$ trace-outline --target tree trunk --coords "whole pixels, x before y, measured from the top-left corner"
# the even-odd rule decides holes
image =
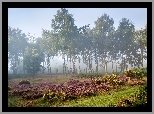
[[[13,70],[13,74],[15,74],[16,76],[17,72],[17,65],[18,57],[19,56],[15,55],[15,66]]]
[[[106,75],[107,73],[107,63],[104,57],[104,69]]]
[[[71,58],[71,54],[70,56],[70,73],[72,76],[72,70],[71,65],[72,61]]]
[[[78,70],[78,74],[82,73],[80,71],[80,56],[78,59],[79,65]]]
[[[44,73],[44,69],[45,71],[44,66],[44,60],[43,63],[43,75]]]
[[[104,67],[104,73],[107,74],[107,63],[105,55],[104,54],[102,64],[105,64],[103,65]]]
[[[124,56],[124,67],[123,72],[126,68],[126,60]]]
[[[50,65],[50,60],[48,55],[47,59],[47,63],[48,73],[49,75]]]
[[[112,71],[113,69],[113,60],[112,62]]]
[[[141,49],[141,65],[143,68],[143,49]]]
[[[116,64],[116,74],[117,72],[117,62]]]
[[[121,68],[121,72],[125,71],[124,70],[124,62],[123,53],[122,55],[122,61]]]

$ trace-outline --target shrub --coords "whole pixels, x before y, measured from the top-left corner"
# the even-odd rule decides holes
[[[130,79],[130,77],[122,76],[117,76],[118,81],[118,85],[124,85],[128,83]]]
[[[30,81],[28,80],[21,80],[19,83],[19,85],[26,84],[30,84]]]
[[[147,81],[147,77],[144,77],[140,80],[144,81]]]
[[[27,99],[34,99],[41,98],[43,95],[42,91],[31,91],[31,93],[23,92],[22,94],[22,98]]]
[[[127,83],[130,78],[131,77],[122,76],[118,76],[114,74],[109,74],[111,75],[105,75],[104,77],[100,77],[94,80],[95,83],[97,84],[104,83],[114,85],[112,86],[125,85]]]
[[[118,85],[118,82],[117,75],[113,74],[109,75],[107,75],[103,77],[101,81],[104,83],[115,85]]]
[[[58,100],[65,100],[66,95],[65,92],[54,92],[50,90],[47,90],[44,94],[43,96],[43,100],[47,101],[54,102]]]
[[[128,77],[135,78],[137,77],[138,74],[139,76],[139,72],[137,72],[133,70],[127,70],[125,72],[124,70],[124,74]]]
[[[135,69],[129,70],[124,71],[124,74],[129,77],[133,78],[137,78],[140,79],[144,76],[147,76],[147,72],[146,68],[139,68],[141,69],[137,68],[133,68]]]
[[[128,81],[128,85],[132,85],[130,86],[137,85],[144,85],[146,82],[143,80],[138,79],[134,78],[136,79],[132,79]]]
[[[8,86],[8,91],[12,90],[12,87]]]

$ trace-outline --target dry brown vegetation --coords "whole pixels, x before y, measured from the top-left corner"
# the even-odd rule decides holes
[[[76,77],[78,76],[66,75],[67,76],[60,74],[56,75],[51,75],[53,76],[49,75],[40,75],[32,77],[27,77],[12,79],[8,80],[8,85],[10,86],[18,84],[21,80],[29,80],[31,85],[35,85],[41,83],[48,82],[52,82],[53,84],[57,84],[64,83],[64,85],[66,81],[67,82],[71,79],[77,79],[81,81],[85,81],[91,79],[89,78],[81,78],[83,79]]]

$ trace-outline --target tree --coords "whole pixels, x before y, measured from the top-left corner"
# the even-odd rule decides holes
[[[122,72],[126,67],[127,70],[127,62],[131,63],[130,62],[132,61],[132,56],[131,58],[132,54],[130,54],[136,52],[137,49],[135,48],[133,44],[134,44],[134,35],[135,27],[132,22],[129,21],[131,20],[124,18],[122,18],[116,31],[116,47],[119,51],[120,52],[122,61],[120,65],[121,69]]]
[[[100,59],[101,57],[100,61],[102,61],[102,65],[105,71],[106,74],[107,72],[107,61],[106,59],[108,54],[110,41],[110,35],[113,30],[114,30],[113,23],[114,25],[114,20],[107,15],[108,14],[104,14],[99,18],[98,17],[97,21],[95,21],[94,33],[95,35],[93,36],[95,36],[93,40],[95,46],[97,46],[96,49],[97,47],[97,52],[99,56]]]
[[[86,28],[84,32],[83,31],[83,35],[82,39],[83,37],[82,43],[83,47],[82,45],[83,49],[82,48],[83,53],[84,57],[83,55],[84,62],[86,65],[87,63],[87,66],[91,73],[92,71],[92,64],[93,50],[93,45],[92,41],[93,37],[93,30],[89,29],[91,28]]]
[[[135,42],[137,47],[140,51],[140,55],[139,53],[138,57],[139,55],[138,59],[139,57],[138,63],[140,66],[140,63],[143,68],[143,59],[146,59],[147,58],[146,54],[147,48],[147,27],[146,25],[144,29],[141,28],[141,30],[136,30],[135,33]]]
[[[8,27],[8,53],[9,53],[8,55],[11,62],[11,69],[13,70],[13,74],[17,74],[17,66],[19,65],[20,59],[20,58],[24,56],[25,50],[25,48],[28,44],[28,39],[24,33],[21,32],[23,31],[18,28],[17,29],[9,27]]]
[[[74,21],[73,15],[72,15],[67,12],[69,11],[64,8],[61,8],[61,10],[58,10],[56,15],[54,17],[56,18],[52,19],[52,27],[54,35],[57,35],[58,37],[60,48],[60,49],[62,53],[62,57],[64,60],[63,69],[63,73],[67,74],[66,73],[66,68],[65,63],[66,59],[65,58],[67,52],[67,55],[70,55],[70,67],[72,70],[71,65],[72,60],[71,62],[72,55],[74,55],[75,47],[75,42],[74,37],[76,37],[77,31],[77,26],[75,26]]]
[[[59,43],[57,45],[53,45],[53,47],[54,49],[58,47],[58,48],[61,52],[63,57],[62,57],[64,60],[64,66],[63,64],[64,71],[66,75],[66,69],[65,60],[66,62],[65,56],[67,56],[67,58],[70,58],[70,68],[71,72],[72,70],[71,66],[72,67],[71,63],[73,62],[74,65],[74,61],[76,58],[77,53],[79,53],[78,46],[78,41],[80,40],[78,40],[80,32],[85,30],[86,26],[82,27],[81,27],[78,29],[76,25],[74,23],[75,19],[74,21],[73,15],[68,13],[68,10],[64,9],[66,8],[61,8],[61,10],[58,10],[56,15],[54,15],[54,19],[52,19],[52,24],[51,24],[53,31],[53,33],[52,33],[54,37],[53,38],[57,41],[54,41]]]
[[[54,35],[48,30],[44,30],[43,28],[42,35],[42,39],[40,43],[40,46],[43,52],[44,52],[44,56],[46,56],[47,60],[48,73],[49,73],[49,69],[51,73],[50,66],[50,58],[55,56],[58,52],[59,49],[57,45],[58,45],[58,41]],[[43,62],[43,68],[44,66],[44,60]],[[44,70],[45,70],[44,68],[43,72],[44,74]]]
[[[25,68],[28,74],[32,74],[34,76],[37,72],[41,70],[42,65],[40,65],[42,61],[42,58],[38,50],[33,46],[34,47],[28,47],[25,49],[25,53],[23,61],[25,66]]]

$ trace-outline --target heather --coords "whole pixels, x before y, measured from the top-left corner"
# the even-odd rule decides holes
[[[102,103],[101,99],[104,101],[106,99],[111,99],[112,95],[113,93],[113,97],[112,100],[115,96],[114,93],[119,94],[117,97],[119,102],[113,100],[113,102],[110,100],[104,105],[101,106],[106,106],[108,103],[108,106],[114,106],[118,107],[120,103],[121,104],[125,103],[125,104],[121,106],[136,106],[135,103],[139,101],[139,104],[145,104],[146,102],[146,95],[144,92],[144,99],[135,98],[141,94],[142,96],[143,90],[137,93],[136,92],[140,90],[141,87],[146,85],[146,76],[144,76],[138,75],[141,78],[137,78],[133,76],[129,77],[129,75],[128,74],[124,75],[117,75],[114,73],[102,76],[98,76],[90,78],[85,78],[86,80],[80,77],[73,79],[73,78],[64,83],[57,84],[50,82],[43,82],[36,84],[35,85],[31,84],[29,80],[23,80],[19,81],[19,83],[13,86],[8,86],[9,107],[10,105],[11,107],[11,101],[15,98],[19,98],[26,102],[30,102],[31,101],[30,105],[25,105],[28,106],[39,106],[38,104],[42,105],[43,104],[47,104],[43,106],[63,106],[64,103],[64,107],[69,102],[79,101],[77,100],[82,99],[83,103],[85,103],[85,99],[91,99],[87,101],[88,104],[84,104],[84,105],[81,103],[81,107],[82,106],[88,106],[86,105],[94,106],[94,105],[98,106],[101,105],[97,101],[98,97]],[[90,100],[95,98],[96,102],[92,102],[95,104],[90,105],[91,104]],[[79,106],[80,104],[80,103],[78,104],[71,103],[73,107],[74,106]],[[16,106],[24,106],[24,105],[20,103],[15,105]],[[131,105],[127,105],[126,100],[127,102],[129,101]],[[37,104],[35,104],[37,100],[38,101],[40,102]],[[21,83],[21,82],[27,82],[22,84]],[[128,95],[129,92],[132,96]],[[133,102],[132,99],[136,99]],[[123,95],[122,93],[123,90]]]

